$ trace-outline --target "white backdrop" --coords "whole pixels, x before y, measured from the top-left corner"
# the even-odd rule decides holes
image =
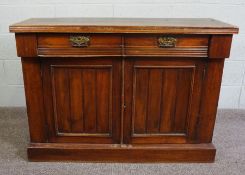
[[[245,70],[245,0],[68,0],[0,0],[0,106],[25,106],[25,102],[21,69],[20,61],[16,54],[14,35],[8,32],[8,26],[13,23],[27,18],[40,17],[147,17],[145,18],[153,17],[160,18],[169,17],[182,18],[187,17],[215,18],[236,25],[240,27],[240,31],[239,35],[235,35],[231,52],[231,57],[226,61],[219,104],[219,108],[245,108],[245,80],[244,76]]]

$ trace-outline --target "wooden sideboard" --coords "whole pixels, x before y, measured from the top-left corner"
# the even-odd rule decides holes
[[[21,57],[23,72],[30,136],[30,144],[27,149],[29,161],[85,161],[108,162],[214,162],[216,149],[212,143],[212,139],[221,83],[224,60],[229,57],[230,50],[233,34],[238,33],[237,27],[212,19],[151,19],[97,18],[48,18],[46,19],[30,19],[10,26],[10,31],[15,33],[16,39],[18,56]]]

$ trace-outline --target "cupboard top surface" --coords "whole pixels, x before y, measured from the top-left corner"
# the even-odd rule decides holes
[[[214,19],[206,18],[33,18],[11,25],[10,28],[10,32],[21,33],[27,33],[29,32],[34,33],[38,32],[57,33],[145,33],[186,34],[231,34],[238,33],[238,27],[219,21]]]

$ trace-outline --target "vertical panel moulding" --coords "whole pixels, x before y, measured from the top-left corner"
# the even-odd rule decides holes
[[[94,103],[95,107],[95,131],[94,131],[96,134],[97,130],[97,121],[98,123],[97,116],[97,105],[98,107],[97,100],[97,95],[96,97],[97,88],[96,84],[97,80],[97,69],[95,69],[93,70],[94,74],[94,84],[93,82],[94,86],[94,99],[95,103],[94,101],[95,105]]]
[[[147,127],[148,116],[149,118],[148,114],[149,102],[149,88],[150,84],[149,86],[150,76],[150,71],[151,70],[147,69],[148,78],[147,85],[147,92],[146,97],[147,95],[146,100],[147,98],[146,102],[147,100],[146,110],[145,125],[145,132],[146,134],[148,130]]]
[[[164,83],[164,79],[165,71],[164,68],[161,72],[161,87],[160,92],[161,90],[160,95],[160,109],[159,120],[158,124],[159,122],[158,129],[158,133],[160,133],[161,129],[162,114],[162,111],[165,109],[162,108],[163,100],[163,95]]]
[[[174,100],[174,104],[175,110],[173,112],[171,126],[171,131],[174,132],[175,125],[176,113],[176,108],[177,110],[176,106],[177,102],[176,104],[177,100],[177,95],[178,89],[179,75],[179,69],[177,72],[176,83],[175,96]]]
[[[68,84],[68,95],[69,101],[68,102],[69,112],[69,116],[68,120],[70,125],[70,132],[72,132],[72,123],[71,108],[71,85],[70,78],[71,78],[70,74],[70,70],[68,67],[66,70],[67,77],[68,79],[67,78]]]
[[[108,121],[108,125],[109,133],[112,137],[113,133],[113,126],[112,128],[113,124],[113,65],[110,69],[110,87],[109,91],[110,93],[108,97],[108,118],[109,116]]]
[[[120,133],[121,135],[120,140],[120,144],[123,145],[124,136],[123,133],[124,129],[123,131],[124,125],[124,114],[126,109],[124,96],[125,80],[124,81],[125,73],[125,40],[124,35],[121,35],[121,46],[122,62],[122,75],[121,73],[122,79],[122,84],[121,101],[121,119],[120,123],[121,123]]]
[[[132,113],[131,117],[132,115],[131,122],[132,123],[131,130],[132,134],[131,135],[133,136],[135,132],[135,115],[136,109],[135,111],[136,99],[137,95],[136,94],[137,78],[137,70],[134,66],[133,69],[133,85],[132,83],[133,88],[133,92],[132,95],[133,93],[132,100]]]
[[[84,78],[83,73],[84,75],[83,71],[84,72],[83,68],[81,71],[81,79],[82,83],[81,81],[82,85],[82,109],[83,113],[82,120],[82,124],[83,126],[82,125],[83,131],[84,133],[85,131],[85,121],[84,106]]]

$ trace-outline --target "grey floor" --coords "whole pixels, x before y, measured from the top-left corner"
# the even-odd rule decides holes
[[[138,175],[144,175],[148,174],[157,175],[232,175],[245,175],[245,110],[220,110],[218,114],[213,141],[217,149],[217,154],[215,163],[207,164],[131,164],[109,163],[111,164],[99,163],[38,163],[28,162],[26,156],[26,147],[29,139],[27,121],[26,112],[24,108],[0,108],[0,175],[31,175],[35,174],[42,175],[46,174],[57,175],[76,175],[80,174],[91,175],[100,175],[104,174],[109,175],[125,175],[129,174]]]

